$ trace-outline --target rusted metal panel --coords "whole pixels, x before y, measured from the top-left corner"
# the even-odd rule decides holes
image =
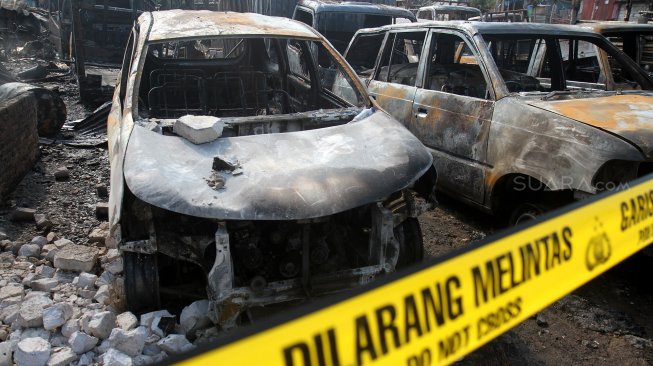
[[[163,12],[153,12],[153,26],[150,32],[149,41],[158,41],[173,38],[188,38],[212,36],[247,35],[251,36],[273,34],[283,37],[298,37],[316,40],[320,38],[312,30],[294,22],[288,22],[287,19],[262,16],[258,14],[247,14],[232,12],[195,11],[191,12],[180,10],[171,10]]]
[[[653,158],[653,108],[653,94],[636,95],[623,95],[603,96],[592,98],[588,98],[552,101],[529,101],[530,105],[568,117],[624,137],[633,143],[649,158]]]
[[[492,188],[499,178],[508,174],[522,174],[536,178],[551,190],[575,189],[591,193],[597,192],[592,183],[594,176],[602,165],[611,160],[644,161],[642,153],[630,143],[611,134],[561,115],[553,115],[549,112],[526,104],[518,97],[507,97],[497,102],[489,138],[491,142],[488,147],[488,161],[492,169],[487,178],[488,196],[492,196]],[[538,98],[531,98],[534,103]]]

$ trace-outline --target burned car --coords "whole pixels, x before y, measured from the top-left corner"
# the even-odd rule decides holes
[[[604,190],[612,189],[653,170],[653,93],[653,82],[645,72],[601,35],[573,26],[517,23],[431,22],[362,30],[353,38],[345,58],[368,85],[369,92],[379,104],[407,126],[432,152],[440,190],[483,210],[509,219],[511,223],[519,223],[552,208]],[[611,74],[603,74],[582,56],[597,48],[610,57],[613,65]],[[621,86],[615,91],[602,90],[608,84]]]
[[[164,298],[176,302],[208,297],[215,305],[217,322],[223,327],[234,326],[251,308],[302,299],[348,289],[422,258],[423,246],[417,214],[429,205],[432,156],[404,126],[375,105],[345,61],[317,32],[300,22],[254,14],[174,10],[141,14],[128,46],[108,122],[111,169],[110,206],[110,239],[122,251],[127,308],[138,313],[159,307]]]
[[[603,22],[592,22],[580,23],[578,26],[592,30],[602,34],[607,38],[618,48],[635,61],[650,74],[653,73],[653,24],[644,24],[616,21],[607,21]]]

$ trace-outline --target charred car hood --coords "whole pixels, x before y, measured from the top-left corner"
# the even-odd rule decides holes
[[[377,112],[365,119],[334,127],[296,132],[222,138],[198,146],[180,137],[163,135],[135,125],[129,141],[124,162],[124,174],[127,185],[135,196],[152,205],[183,214],[208,218],[246,220],[294,220],[326,216],[377,201],[408,186],[428,170],[432,163],[432,157],[419,141],[399,123],[382,112]],[[215,157],[235,164],[238,168],[232,172],[225,170],[216,172],[212,170]],[[225,183],[223,188],[210,187],[216,177]]]
[[[610,132],[620,136],[638,147],[648,159],[653,157],[653,96],[631,94],[627,95],[615,95],[587,98],[552,101],[528,101],[529,104]]]

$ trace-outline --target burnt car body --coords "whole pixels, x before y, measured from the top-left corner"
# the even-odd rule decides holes
[[[589,29],[602,34],[611,41],[614,45],[625,53],[649,73],[653,72],[653,24],[643,24],[615,21],[605,22],[590,22],[577,24],[578,26]]]
[[[368,86],[369,92],[379,104],[407,126],[432,152],[440,190],[485,211],[507,217],[513,224],[528,219],[551,208],[622,184],[651,170],[653,159],[653,96],[650,92],[653,83],[647,74],[601,35],[572,26],[519,23],[430,22],[386,27],[359,31],[349,47],[345,58]],[[618,74],[599,75],[593,66],[579,63],[577,58],[563,56],[594,48],[602,49],[620,69]],[[616,91],[598,90],[617,82],[624,87]]]
[[[406,9],[387,5],[358,2],[343,2],[319,0],[299,0],[292,18],[311,26],[331,42],[340,53],[344,52],[356,31],[363,28],[369,28],[405,22],[416,22],[415,14]]]
[[[158,307],[163,295],[187,299],[208,297],[215,305],[217,323],[223,327],[233,326],[245,310],[255,307],[297,300],[354,287],[400,266],[420,260],[423,249],[417,214],[431,202],[412,194],[411,186],[429,196],[429,184],[417,179],[432,168],[432,156],[403,125],[375,106],[343,58],[315,31],[306,25],[286,19],[243,13],[173,10],[142,14],[133,31],[108,120],[109,150],[111,162],[110,216],[110,241],[124,253],[126,304],[135,313]],[[322,67],[312,49],[320,51],[330,69]]]
[[[474,17],[481,17],[481,11],[477,8],[461,5],[432,5],[419,8],[419,9],[416,15],[418,21],[430,21],[434,20],[441,21],[464,20]]]

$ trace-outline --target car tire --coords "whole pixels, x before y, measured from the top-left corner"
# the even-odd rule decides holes
[[[408,218],[395,228],[394,231],[395,238],[399,241],[399,254],[397,262],[396,269],[399,269],[415,263],[421,262],[424,255],[424,247],[421,229],[419,222],[416,218]]]
[[[509,222],[509,226],[514,226],[533,220],[544,213],[553,208],[549,207],[541,203],[535,202],[526,202],[518,205],[513,209],[510,215]]]
[[[128,310],[135,314],[139,314],[160,309],[159,278],[158,271],[157,256],[153,255],[129,252],[123,252],[124,269],[125,291],[127,306]]]

